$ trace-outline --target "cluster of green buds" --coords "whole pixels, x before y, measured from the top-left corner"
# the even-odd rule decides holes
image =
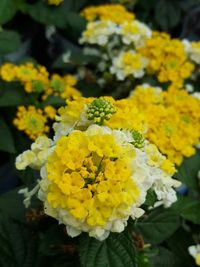
[[[116,112],[116,108],[113,103],[109,100],[101,97],[96,99],[91,103],[88,106],[87,112],[87,116],[88,120],[92,120],[97,124],[102,125],[104,121],[105,120],[109,120],[114,113]]]
[[[132,144],[137,148],[142,148],[144,145],[144,140],[143,136],[139,131],[135,130],[131,130],[131,135],[132,133],[133,140]]]

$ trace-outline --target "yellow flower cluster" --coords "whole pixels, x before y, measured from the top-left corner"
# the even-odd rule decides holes
[[[55,136],[59,137],[68,133],[73,129],[86,129],[83,127],[87,127],[92,123],[96,123],[95,120],[91,120],[87,115],[89,105],[96,99],[92,98],[79,97],[71,101],[67,101],[67,107],[61,107],[58,111],[58,116],[56,116],[57,123],[54,124]],[[139,110],[136,106],[133,106],[129,99],[115,100],[111,97],[104,97],[107,99],[113,104],[115,108],[115,112],[112,112],[109,117],[109,120],[104,120],[102,124],[114,129],[121,129],[119,128],[128,129],[134,129],[143,133],[146,131],[146,126],[143,114]]]
[[[61,76],[57,74],[53,74],[50,78],[48,87],[45,91],[42,97],[43,101],[44,100],[49,96],[51,95],[58,96],[64,99],[72,99],[75,97],[81,96],[81,94],[75,87],[75,86],[77,82],[73,75],[66,75],[62,77]]]
[[[42,94],[42,100],[44,100],[50,95],[58,96],[64,99],[70,99],[76,96],[81,96],[80,92],[75,88],[77,82],[75,78],[71,75],[66,75],[62,77],[58,74],[54,74],[49,77],[49,73],[44,66],[35,66],[31,63],[27,63],[19,65],[15,65],[11,63],[6,63],[1,66],[0,71],[0,76],[2,80],[9,82],[15,81],[19,81],[24,87],[24,89],[27,93],[31,93],[36,92],[34,93]]]
[[[136,106],[133,106],[131,102],[127,99],[122,99],[120,100],[116,100],[114,103],[116,107],[116,113],[111,116],[110,120],[105,122],[104,125],[108,126],[113,129],[119,129],[121,128],[126,129],[130,129],[128,130],[134,129],[138,131],[143,133],[146,131],[146,127],[143,114],[142,114]]]
[[[194,97],[184,90],[185,89],[163,91],[157,88],[154,88],[150,86],[138,86],[130,98],[133,106],[137,106],[140,111],[143,115],[147,126],[146,138],[156,145],[160,150],[164,154],[173,162],[180,165],[184,157],[188,157],[194,154],[195,150],[194,146],[198,144],[200,140],[200,100]]]
[[[130,212],[130,206],[138,201],[140,191],[136,184],[131,178],[131,168],[127,165],[130,155],[129,148],[123,147],[118,144],[113,136],[109,134],[89,136],[83,132],[72,132],[68,137],[61,137],[57,143],[53,154],[48,158],[47,169],[47,173],[50,184],[47,197],[48,203],[54,208],[60,207],[68,210],[69,214],[79,220],[83,221],[90,226],[104,226],[111,218],[116,217],[123,218],[126,214]],[[77,152],[79,156],[77,158]]]
[[[149,64],[147,68],[150,74],[156,74],[159,81],[162,82],[171,82],[172,86],[180,88],[184,85],[183,84],[184,80],[190,77],[192,72],[194,69],[194,65],[189,61],[182,42],[177,39],[171,39],[169,35],[165,33],[154,32],[152,37],[146,40],[145,46],[138,50],[142,55],[149,59]]]
[[[86,7],[81,13],[81,15],[87,19],[89,21],[100,20],[105,21],[112,21],[112,22],[120,24],[124,22],[125,21],[130,21],[134,20],[135,17],[133,13],[129,12],[123,5],[117,4],[106,4],[98,6],[94,6]]]
[[[164,156],[160,153],[156,146],[144,139],[141,133],[132,128],[137,123],[137,110],[134,109],[133,124],[127,125],[125,115],[130,118],[130,114],[123,114],[123,109],[130,99],[115,101],[106,97],[102,99],[82,98],[68,102],[68,106],[59,109],[58,123],[54,126],[55,132],[54,141],[43,137],[37,139],[31,148],[17,157],[15,166],[19,169],[24,169],[28,166],[41,170],[42,179],[35,188],[39,188],[38,196],[44,203],[45,213],[55,218],[66,226],[67,232],[72,237],[79,235],[83,231],[100,240],[107,238],[110,232],[122,232],[127,224],[128,217],[139,218],[145,211],[139,207],[145,202],[147,191],[151,188],[155,193],[159,204],[168,207],[176,200],[176,194],[174,188],[181,184],[171,178],[175,171],[174,165]],[[23,190],[25,197],[25,204],[29,206],[32,191]],[[102,122],[105,126],[95,124],[96,117],[101,114],[107,117]],[[122,127],[131,127],[130,130]]]
[[[34,85],[30,86],[30,82],[35,81],[41,82],[41,91],[44,90],[46,83],[48,80],[48,75],[49,75],[45,67],[41,66],[36,67],[31,63],[27,63],[19,65],[17,65],[10,63],[6,63],[1,66],[0,71],[0,76],[3,80],[8,82],[17,81],[21,82],[25,87],[25,90],[29,93],[33,91]]]
[[[48,0],[48,4],[51,5],[56,5],[57,6],[61,4],[64,0]]]
[[[135,77],[136,78],[141,78],[144,74],[145,73],[144,70],[148,65],[148,59],[144,57],[140,54],[132,50],[130,50],[126,52],[121,52],[118,57],[114,58],[112,67],[110,68],[111,72],[112,73],[116,75],[118,80],[124,80],[126,77],[131,76]]]
[[[49,132],[49,127],[47,126],[48,118],[53,119],[54,119],[56,112],[56,111],[53,107],[49,106],[45,107],[44,110],[38,109],[37,109],[33,106],[28,106],[27,108],[23,106],[19,106],[16,114],[16,118],[13,120],[13,124],[17,127],[18,130],[22,131],[27,135],[33,140],[37,139],[36,138]]]

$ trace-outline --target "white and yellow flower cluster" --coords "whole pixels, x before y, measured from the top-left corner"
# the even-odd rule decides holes
[[[136,129],[128,130],[121,125],[115,127],[117,121],[116,117],[112,122],[112,118],[119,115],[117,106],[112,98],[101,98],[99,99],[84,99],[84,101],[76,100],[82,108],[76,109],[76,101],[72,102],[65,108],[61,109],[57,124],[55,124],[55,136],[54,141],[45,137],[41,137],[34,142],[30,149],[17,157],[16,164],[17,169],[24,169],[29,166],[40,170],[41,179],[39,183],[39,191],[38,196],[44,204],[44,209],[46,214],[55,218],[61,223],[66,225],[67,233],[73,237],[78,235],[82,232],[86,232],[91,236],[101,240],[107,238],[110,232],[123,232],[129,218],[139,218],[145,212],[141,206],[145,201],[148,190],[153,190],[157,197],[157,205],[163,204],[167,208],[176,200],[176,194],[173,188],[179,186],[179,182],[171,178],[175,170],[174,165],[164,156],[158,150],[156,146],[143,139],[142,135]],[[29,201],[28,192],[24,191],[27,204]],[[137,121],[139,129],[142,117]]]
[[[110,71],[116,76],[118,80],[123,80],[127,77],[141,78],[145,73],[144,71],[148,64],[148,60],[137,51],[138,48],[144,46],[146,39],[151,38],[152,32],[149,27],[137,20],[136,21],[134,16],[124,16],[124,6],[122,10],[117,8],[116,14],[115,11],[115,5],[102,5],[94,8],[86,8],[82,13],[89,21],[87,24],[86,30],[82,33],[82,37],[80,39],[81,44],[96,46],[96,51],[100,50],[102,56],[100,64],[98,65],[100,70],[106,70]],[[93,14],[104,12],[105,8],[107,9],[107,15],[105,20],[101,15],[96,16]],[[89,47],[84,53],[90,53]],[[127,10],[126,13],[131,14]]]
[[[89,54],[90,50],[96,50],[96,53],[99,57],[99,63],[96,70],[97,74],[103,73],[102,78],[98,80],[100,85],[106,83],[104,76],[106,72],[110,73],[120,81],[132,81],[137,78],[141,78],[146,74],[152,76],[162,83],[170,83],[171,87],[182,88],[186,80],[199,69],[200,59],[200,42],[191,42],[187,40],[181,40],[172,38],[167,33],[152,31],[149,26],[137,20],[133,14],[132,18],[130,15],[125,16],[125,7],[115,9],[115,5],[110,5],[102,5],[94,7],[88,7],[82,11],[82,15],[88,20],[86,28],[82,35],[80,43],[86,45],[85,53]],[[128,15],[130,12],[126,10]]]

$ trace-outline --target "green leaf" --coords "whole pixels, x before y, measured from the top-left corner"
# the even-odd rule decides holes
[[[53,226],[45,231],[41,239],[39,249],[44,255],[50,256],[59,254],[59,249],[58,251],[59,246],[64,245],[66,244],[69,238],[65,232],[64,231],[63,227],[56,225]]]
[[[23,90],[15,83],[9,83],[0,81],[0,107],[7,107],[16,106],[27,103],[27,98]]]
[[[36,182],[40,176],[40,175],[38,170],[34,170],[30,168],[27,168],[24,170],[17,171],[17,173],[23,183],[23,184],[27,185],[31,185],[36,183]]]
[[[0,25],[2,25],[6,23],[12,19],[16,13],[17,9],[17,7],[15,3],[15,0],[1,0],[0,3]]]
[[[47,25],[54,25],[59,28],[65,28],[69,25],[73,25],[72,24],[73,21],[75,23],[75,27],[76,29],[78,25],[79,30],[83,28],[85,24],[82,24],[84,20],[85,19],[81,18],[78,14],[74,13],[80,10],[80,8],[84,5],[83,1],[78,1],[66,0],[68,1],[64,1],[61,5],[57,6],[51,6],[44,2],[45,1],[40,1],[33,5],[29,5],[27,4],[26,10],[30,15],[32,18],[41,23]]]
[[[29,267],[44,266],[36,263],[39,255],[37,251],[38,249],[38,240],[37,236],[32,233],[26,226],[7,217],[4,213],[0,213],[0,248],[1,246],[0,255],[0,262],[2,267]]]
[[[144,237],[145,241],[155,245],[160,243],[170,236],[177,230],[180,225],[180,220],[178,215],[175,211],[158,209],[153,211],[147,216],[147,217],[136,223],[136,230]]]
[[[161,29],[166,31],[174,27],[179,23],[181,16],[181,9],[177,2],[170,0],[161,0],[156,3],[155,10],[155,17],[156,21],[161,28]]]
[[[149,206],[147,207],[152,206],[153,206],[157,199],[157,197],[155,193],[156,192],[150,189],[147,193],[146,199],[144,205]]]
[[[179,197],[177,202],[174,205],[173,203],[172,209],[185,219],[191,221],[196,224],[200,224],[200,203],[198,200],[194,200],[188,197]]]
[[[175,255],[172,252],[165,248],[161,247],[157,248],[159,249],[154,250],[154,254],[152,258],[151,257],[151,261],[153,265],[153,267],[182,267],[177,265],[177,259]]]
[[[200,168],[200,157],[199,153],[196,153],[196,154],[189,158],[187,158],[183,161],[182,165],[178,168],[178,172],[175,174],[175,178],[176,178],[186,185],[190,188],[194,190],[200,188],[198,187],[197,178],[197,174]]]
[[[52,105],[58,107],[63,106],[61,105],[65,105],[66,102],[61,98],[57,96],[48,96],[46,100],[42,103],[44,108],[45,106],[49,105]]]
[[[67,25],[70,31],[71,28],[72,32],[71,33],[73,34],[74,38],[78,39],[86,27],[86,20],[78,14],[77,14],[73,12],[68,12],[67,15]]]
[[[188,247],[194,242],[192,237],[191,233],[186,231],[181,228],[177,232],[176,231],[172,237],[171,237],[166,241],[168,246],[172,252],[176,255],[180,264],[180,267],[184,266],[185,267],[190,267],[193,261],[192,257],[189,255],[188,251]]]
[[[18,194],[18,192],[20,188],[18,188],[14,190],[9,192],[2,195],[0,195],[0,212],[4,213],[7,216],[16,220],[24,222],[25,220],[25,214],[26,210],[23,204],[23,201],[24,197],[20,194]]]
[[[80,238],[80,244],[79,251],[81,266],[86,267],[104,267],[102,266],[111,267],[137,267],[135,253],[132,238],[127,235],[128,234],[124,232],[120,234],[111,234],[107,239],[103,241],[99,241],[94,238],[90,238],[87,234],[83,234]]]
[[[18,32],[5,30],[0,32],[0,54],[5,55],[3,54],[8,54],[14,52],[19,49],[21,43],[20,40],[20,35],[17,33]]]
[[[9,128],[5,122],[2,116],[0,116],[1,127],[0,128],[0,150],[5,151],[11,153],[15,153],[15,149],[14,140],[11,132]]]

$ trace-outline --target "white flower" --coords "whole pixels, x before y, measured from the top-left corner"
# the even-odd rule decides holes
[[[70,62],[71,52],[70,50],[68,51],[62,55],[62,59],[64,63],[69,63]]]
[[[196,92],[192,94],[192,96],[200,100],[200,92]]]
[[[185,39],[181,42],[184,44],[185,51],[190,60],[192,60],[194,63],[199,64],[200,64],[200,42],[191,42]]]
[[[16,167],[18,170],[22,170],[26,169],[26,167],[30,165],[34,162],[35,162],[36,158],[35,153],[30,150],[28,150],[19,155],[16,159],[16,164],[15,162]]]
[[[188,248],[188,250],[190,255],[194,258],[197,265],[200,266],[200,244],[195,245],[191,246]]]
[[[40,169],[41,167],[45,162],[48,156],[51,151],[50,147],[53,145],[53,141],[45,136],[41,136],[36,139],[36,140],[31,146],[31,150],[28,150],[19,155],[16,159],[16,168],[19,170],[23,170],[28,166],[29,166],[34,169]]]
[[[28,191],[28,188],[24,188],[19,190],[18,192],[19,194],[23,194],[25,198],[23,201],[24,204],[27,209],[30,206],[31,202],[31,198],[36,194],[39,189],[39,185],[37,182],[37,185],[30,191]]]
[[[97,44],[101,46],[104,45],[108,44],[109,39],[111,35],[117,34],[119,30],[117,24],[114,23],[110,21],[92,21],[94,22],[89,22],[86,29],[83,33],[81,39],[79,40],[80,44],[86,43],[91,44]]]
[[[119,31],[119,34],[121,34],[123,43],[127,45],[129,45],[133,43],[136,48],[138,48],[144,46],[146,39],[150,38],[152,36],[152,32],[150,28],[146,25],[136,20],[132,21],[127,21],[122,24]]]
[[[118,57],[113,58],[112,62],[112,66],[110,68],[111,73],[116,75],[117,79],[120,80],[124,80],[126,77],[131,76],[135,77],[136,78],[141,78],[145,73],[145,68],[147,67],[148,63],[148,59],[137,53],[133,50],[130,50],[126,52],[121,52]]]
[[[185,83],[185,87],[186,91],[190,93],[194,91],[194,86],[191,84],[187,83],[186,85]]]

